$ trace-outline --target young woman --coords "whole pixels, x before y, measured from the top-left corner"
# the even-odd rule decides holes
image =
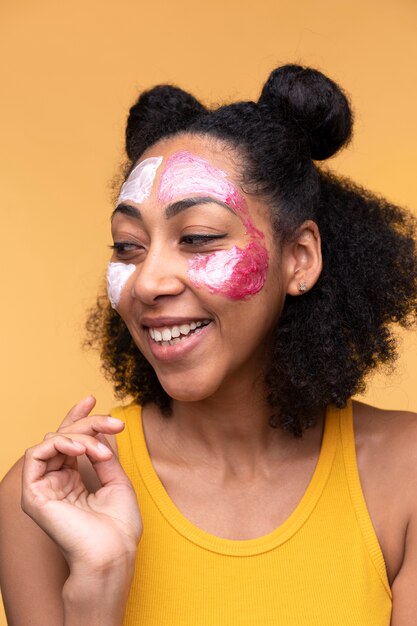
[[[57,431],[32,448],[4,479],[0,499],[2,509],[1,568],[5,606],[11,625],[245,626],[298,625],[415,626],[417,611],[417,418],[412,414],[380,410],[349,399],[364,387],[364,376],[378,364],[390,362],[396,355],[391,323],[411,324],[417,305],[417,267],[413,220],[406,212],[320,168],[316,162],[331,156],[351,138],[352,116],[341,88],[317,71],[289,65],[273,71],[257,103],[244,101],[208,111],[190,95],[172,86],[159,86],[143,94],[131,109],[126,132],[127,174],[112,216],[113,253],[108,272],[109,305],[101,302],[88,321],[93,340],[100,342],[104,364],[119,395],[133,397],[133,403],[108,415],[91,415],[95,400],[88,396],[70,411]]]

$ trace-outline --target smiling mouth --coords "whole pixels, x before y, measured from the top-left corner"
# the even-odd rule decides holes
[[[195,321],[185,324],[155,328],[149,327],[148,330],[151,339],[156,343],[163,346],[172,346],[177,344],[193,335],[198,333],[203,328],[209,324],[211,320],[205,319],[203,320]]]

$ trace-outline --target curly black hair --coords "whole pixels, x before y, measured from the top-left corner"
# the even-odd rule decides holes
[[[316,162],[332,156],[350,140],[353,120],[347,97],[339,86],[317,70],[287,64],[273,71],[265,84],[258,102],[239,102],[212,109],[205,108],[191,95],[174,86],[162,85],[142,93],[130,110],[126,131],[127,173],[131,170],[146,149],[162,139],[182,133],[215,138],[235,149],[243,162],[242,188],[261,195],[269,203],[272,223],[279,241],[290,241],[296,230],[306,220],[316,221],[322,237],[323,269],[316,286],[300,297],[287,296],[282,314],[276,323],[265,368],[267,396],[271,409],[270,424],[298,436],[315,422],[315,417],[330,403],[342,408],[351,395],[363,391],[365,375],[378,365],[391,363],[396,358],[396,340],[392,330],[393,322],[407,327],[415,321],[417,306],[417,258],[415,244],[415,220],[408,212],[320,167]],[[171,400],[160,384],[153,369],[136,347],[123,321],[102,296],[88,318],[89,344],[100,346],[104,372],[113,381],[118,397],[130,396],[141,405],[154,401],[165,415],[170,413]]]

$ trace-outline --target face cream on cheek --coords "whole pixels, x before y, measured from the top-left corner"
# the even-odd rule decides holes
[[[223,295],[235,300],[239,300],[258,293],[262,288],[265,282],[269,263],[267,251],[259,241],[253,240],[244,249],[234,246],[229,250],[221,250],[205,256],[199,255],[190,260],[188,274],[193,284],[198,287],[204,285],[211,293]]]
[[[135,167],[122,187],[120,193],[117,204],[119,204],[127,200],[137,203],[141,203],[149,197],[158,167],[162,163],[163,157],[151,157],[144,160]]]
[[[192,283],[197,287],[205,286],[210,293],[223,295],[235,300],[243,299],[259,292],[265,283],[268,267],[268,252],[262,244],[265,235],[253,224],[246,201],[236,186],[228,177],[227,173],[216,167],[204,158],[186,151],[179,151],[169,157],[160,178],[158,196],[160,202],[167,203],[182,196],[208,196],[220,201],[232,209],[241,220],[251,240],[243,249],[235,246],[228,250],[222,250],[206,255],[196,255],[189,263],[188,274]]]
[[[107,279],[107,290],[109,299],[112,307],[115,309],[120,302],[121,294],[126,282],[136,269],[136,265],[111,262],[108,264]]]

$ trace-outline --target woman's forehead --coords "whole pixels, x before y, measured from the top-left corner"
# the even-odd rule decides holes
[[[195,153],[185,150],[172,153],[163,163],[159,181],[158,198],[161,202],[167,203],[179,196],[200,194],[211,195],[236,210],[241,209],[244,203],[244,199],[237,186],[225,171],[215,165],[209,160]]]
[[[121,189],[118,202],[131,201],[140,204],[152,194],[161,202],[165,204],[181,197],[192,195],[211,195],[234,209],[242,208],[244,199],[234,175],[236,170],[232,165],[236,159],[232,158],[229,147],[222,142],[210,138],[182,135],[173,137],[157,143],[146,151],[135,165]]]
[[[239,152],[222,140],[207,136],[185,134],[181,134],[163,140],[157,143],[145,152],[139,162],[150,157],[163,157],[163,162],[160,171],[164,171],[166,167],[176,165],[181,161],[182,167],[194,168],[195,173],[200,165],[200,171],[205,166],[207,175],[210,168],[213,177],[227,178],[238,186],[242,167]],[[178,153],[188,153],[189,159],[174,159],[173,156]]]

